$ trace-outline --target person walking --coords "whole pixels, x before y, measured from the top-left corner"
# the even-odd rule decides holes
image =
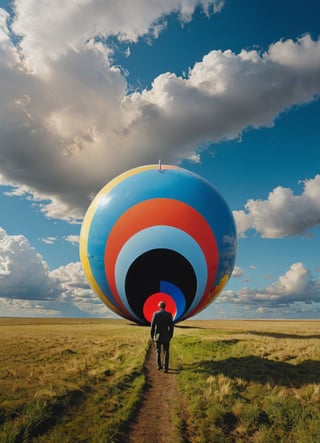
[[[158,305],[160,309],[154,313],[152,318],[150,331],[151,337],[155,343],[156,355],[156,359],[157,369],[159,370],[163,369],[165,373],[168,372],[169,358],[169,347],[170,341],[173,335],[174,327],[172,315],[171,313],[165,310],[166,305],[164,301],[160,301]]]

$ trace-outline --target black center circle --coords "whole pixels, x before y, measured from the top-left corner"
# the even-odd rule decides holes
[[[127,300],[132,311],[144,322],[143,307],[146,300],[150,295],[160,291],[160,281],[166,281],[172,283],[180,289],[184,295],[186,304],[185,311],[186,312],[194,300],[197,288],[197,281],[195,273],[192,266],[186,258],[175,251],[168,249],[153,249],[139,256],[131,265],[128,270],[125,280],[125,288]]]

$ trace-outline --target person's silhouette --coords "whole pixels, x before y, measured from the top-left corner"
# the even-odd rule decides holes
[[[151,331],[150,329],[151,337],[155,341],[156,355],[156,362],[158,370],[164,369],[164,373],[168,371],[169,359],[169,347],[170,341],[173,335],[174,327],[173,321],[171,313],[165,310],[166,305],[164,301],[161,301],[158,305],[160,309],[158,311],[154,312],[151,323]]]

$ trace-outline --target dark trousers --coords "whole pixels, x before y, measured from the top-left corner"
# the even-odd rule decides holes
[[[156,354],[156,363],[159,369],[160,368],[164,368],[164,370],[168,370],[169,358],[169,341],[157,341],[155,342]]]

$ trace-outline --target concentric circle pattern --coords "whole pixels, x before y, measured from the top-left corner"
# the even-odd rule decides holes
[[[88,209],[82,225],[80,237],[80,257],[84,271],[90,285],[108,307],[120,316],[141,324],[149,324],[160,300],[164,300],[175,321],[180,321],[195,315],[211,303],[227,283],[233,270],[236,254],[236,230],[233,216],[221,195],[203,178],[182,168],[170,166],[147,165],[127,171],[108,183],[97,195]]]

